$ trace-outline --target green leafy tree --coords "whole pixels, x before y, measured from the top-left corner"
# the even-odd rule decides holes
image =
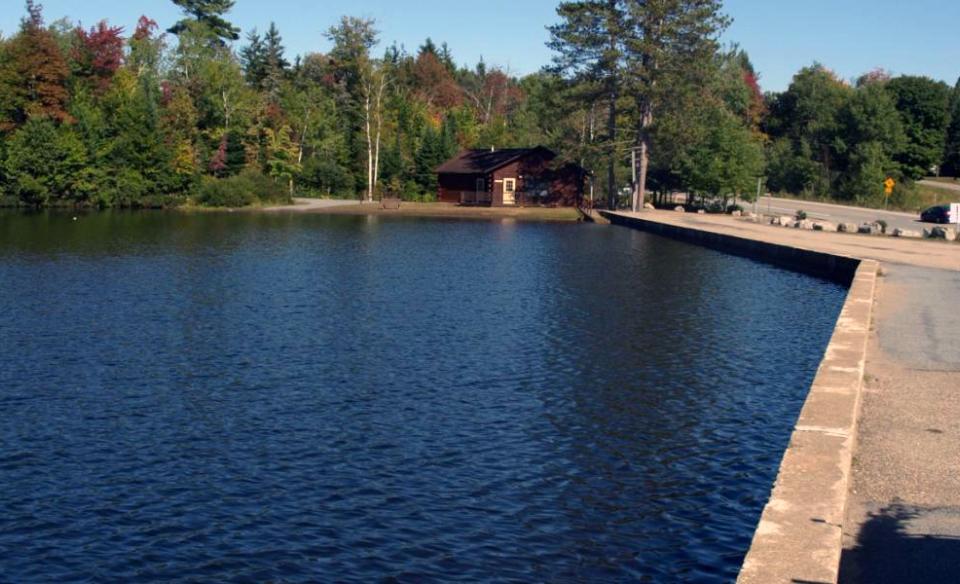
[[[374,65],[369,51],[378,43],[378,32],[372,19],[343,17],[339,24],[330,28],[326,36],[333,44],[329,57],[335,63],[331,80],[335,85],[345,146],[348,151],[350,174],[367,177],[367,197],[372,196],[373,169],[372,164],[371,132],[368,128],[372,115],[371,101],[378,91],[372,89],[381,85],[372,82]]]
[[[903,124],[907,139],[905,146],[896,156],[906,177],[916,180],[928,175],[942,163],[945,149],[949,119],[948,107],[950,96],[950,90],[946,84],[925,77],[909,76],[903,76],[890,80],[885,87],[892,95]]]
[[[109,131],[104,146],[100,149],[98,158],[102,166],[108,170],[107,181],[109,185],[105,200],[107,204],[127,207],[140,205],[149,194],[161,198],[182,186],[174,175],[172,152],[163,137],[159,90],[148,78],[137,79],[129,70],[119,73],[111,93],[106,99],[105,107]]]
[[[960,80],[958,80],[951,94],[950,103],[950,124],[947,132],[945,153],[944,157],[943,174],[950,176],[960,176]]]
[[[88,165],[87,154],[80,138],[67,126],[56,126],[51,120],[43,118],[32,118],[11,136],[7,144],[7,153],[4,168],[6,178],[11,190],[25,205],[38,207],[56,203],[81,204],[88,198],[91,187],[85,171]]]
[[[867,83],[861,83],[854,94],[838,112],[838,134],[834,143],[843,173],[836,191],[843,198],[860,201],[868,201],[883,192],[883,182],[889,175],[901,179],[901,172],[894,158],[904,148],[906,137],[893,100],[883,80]]]
[[[300,172],[300,165],[298,159],[298,149],[291,137],[292,131],[287,125],[276,131],[268,130],[268,142],[266,166],[269,176],[288,185],[288,189],[292,195],[294,179]]]
[[[817,179],[804,187],[812,194],[825,196],[829,194],[839,174],[837,158],[838,114],[854,93],[853,88],[843,82],[822,65],[816,63],[812,66],[802,69],[794,77],[787,91],[774,97],[770,104],[770,115],[766,124],[766,131],[775,139],[784,139],[791,145],[793,156],[814,161],[817,169]],[[804,175],[810,166],[791,164],[794,168],[804,166]]]
[[[874,141],[858,143],[851,153],[847,171],[844,175],[841,184],[841,190],[846,198],[860,202],[876,202],[883,199],[885,187],[883,183],[891,173],[891,160],[883,143]]]
[[[720,106],[707,107],[702,121],[704,130],[703,138],[691,149],[685,174],[690,189],[720,201],[725,209],[730,196],[752,199],[757,178],[763,174],[764,160],[763,149],[756,136],[731,112]]]

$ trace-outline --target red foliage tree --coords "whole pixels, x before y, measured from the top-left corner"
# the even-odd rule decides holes
[[[749,69],[744,69],[743,74],[743,79],[750,92],[750,102],[747,114],[751,125],[755,129],[759,128],[762,120],[766,113],[766,105],[759,81],[758,75],[753,71]]]
[[[44,27],[41,7],[28,1],[27,7],[29,16],[23,21],[21,31],[7,44],[7,55],[0,76],[4,83],[4,103],[0,104],[3,114],[0,118],[0,129],[15,129],[31,117],[45,117],[61,122],[72,121],[66,108],[69,97],[66,81],[69,74],[69,67],[53,34]]]
[[[208,168],[211,173],[216,176],[222,176],[225,172],[227,168],[227,136],[225,133],[221,141],[218,149],[210,161]]]
[[[78,41],[74,49],[74,58],[76,69],[76,74],[80,77],[89,79],[95,91],[102,93],[108,88],[115,73],[123,63],[123,54],[124,40],[121,35],[124,28],[108,26],[106,21],[101,21],[88,31],[78,27],[76,31]]]
[[[132,39],[138,41],[147,40],[153,38],[159,28],[159,27],[156,21],[144,15],[139,18],[134,34],[133,34]]]
[[[433,52],[423,51],[417,58],[413,70],[413,75],[417,87],[416,96],[429,107],[444,110],[456,107],[462,103],[463,97],[463,92],[449,71],[441,62]]]

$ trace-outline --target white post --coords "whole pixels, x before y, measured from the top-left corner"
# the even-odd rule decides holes
[[[758,215],[759,213],[759,199],[761,195],[762,187],[762,177],[758,177],[757,195],[756,195],[754,207],[754,213]]]

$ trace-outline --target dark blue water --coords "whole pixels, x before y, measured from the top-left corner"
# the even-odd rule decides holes
[[[285,582],[574,581],[725,582],[735,578],[794,422],[846,293],[837,285],[742,259],[616,227],[312,216],[188,215],[156,213],[83,216],[0,216],[0,581],[202,581]]]

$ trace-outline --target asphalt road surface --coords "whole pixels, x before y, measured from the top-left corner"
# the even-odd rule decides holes
[[[922,185],[955,191],[960,191],[960,182],[946,182],[923,180],[919,182]]]
[[[814,202],[778,198],[766,196],[760,199],[758,207],[759,214],[772,214],[793,215],[798,210],[804,210],[807,214],[808,218],[829,221],[836,223],[847,222],[859,224],[872,222],[883,219],[891,229],[895,228],[919,230],[925,225],[919,221],[919,214],[888,211]],[[748,210],[752,210],[752,206],[744,205]]]

